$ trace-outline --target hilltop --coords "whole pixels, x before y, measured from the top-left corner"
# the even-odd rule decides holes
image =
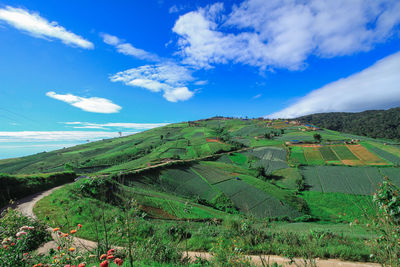
[[[300,117],[296,119],[304,123],[312,124],[324,128],[336,131],[366,136],[374,138],[383,138],[400,140],[400,108],[393,108],[386,110],[370,110],[357,113],[334,112],[328,113],[319,113]]]

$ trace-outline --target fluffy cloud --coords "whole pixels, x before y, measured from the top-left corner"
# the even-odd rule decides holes
[[[8,6],[5,7],[0,9],[0,20],[7,22],[10,25],[20,30],[22,30],[36,37],[45,38],[52,38],[61,40],[64,43],[68,45],[76,46],[87,49],[94,49],[94,44],[80,36],[73,33],[67,30],[56,22],[50,22],[48,21],[37,13],[32,12],[19,8],[15,8]]]
[[[116,47],[117,51],[122,54],[132,56],[139,59],[146,60],[155,61],[159,61],[159,59],[157,55],[151,53],[141,49],[135,47],[129,43],[126,43],[122,41],[122,40],[115,36],[107,34],[101,34],[102,37],[104,42],[109,45]]]
[[[199,9],[180,16],[172,30],[179,35],[178,44],[180,48],[179,52],[185,63],[200,68],[210,68],[213,64],[240,63],[258,67],[262,69],[269,68],[285,68],[293,70],[304,68],[306,59],[312,54],[321,57],[330,57],[348,55],[361,51],[368,51],[377,43],[384,41],[392,35],[400,20],[400,2],[393,0],[357,0],[353,1],[343,0],[334,1],[326,0],[312,0],[308,1],[292,0],[283,1],[279,0],[247,0],[239,5],[234,5],[231,14],[224,14],[223,4],[219,3]]]
[[[67,103],[73,106],[81,109],[85,111],[97,113],[118,113],[121,108],[120,106],[115,104],[111,101],[105,98],[93,97],[88,98],[76,96],[71,94],[67,94],[63,95],[61,94],[57,94],[54,92],[47,92],[46,94],[47,96]]]
[[[361,111],[368,109],[383,109],[392,107],[396,107],[400,105],[400,77],[399,73],[400,67],[400,51],[379,61],[370,67],[360,72],[345,78],[326,85],[319,89],[313,91],[292,105],[280,111],[267,116],[269,118],[292,118],[315,113],[342,111],[354,112]]]
[[[128,86],[141,87],[153,92],[163,92],[164,98],[171,102],[183,101],[192,97],[194,93],[187,88],[186,84],[194,79],[188,69],[184,67],[171,62],[166,62],[154,65],[146,65],[120,72],[110,77],[111,82],[122,82]]]
[[[150,129],[167,125],[168,123],[105,123],[101,124],[99,123],[77,122],[65,122],[64,124],[73,126],[73,128],[97,129],[121,129],[142,130],[146,130]]]

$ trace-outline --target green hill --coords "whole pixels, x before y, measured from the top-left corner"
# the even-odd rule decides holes
[[[310,124],[336,131],[366,136],[374,138],[383,138],[400,140],[400,108],[393,108],[386,110],[372,110],[356,113],[351,113],[337,112],[313,114],[296,118],[301,122]]]
[[[171,231],[189,231],[192,235],[188,244],[193,249],[208,250],[221,228],[220,223],[224,222],[233,234],[241,224],[249,221],[263,233],[259,240],[250,242],[255,245],[244,247],[249,252],[265,251],[280,254],[285,250],[279,240],[271,246],[271,235],[277,235],[288,243],[297,238],[307,242],[310,228],[327,233],[329,246],[316,253],[323,257],[342,257],[355,260],[367,260],[371,252],[363,247],[368,234],[364,228],[358,234],[351,234],[348,225],[354,220],[363,221],[363,216],[372,203],[371,195],[385,176],[389,176],[395,185],[400,185],[400,147],[388,141],[317,128],[294,121],[253,119],[218,118],[173,124],[128,136],[100,141],[54,151],[13,159],[0,160],[0,172],[8,174],[0,176],[3,187],[9,190],[19,177],[25,177],[21,188],[30,184],[28,180],[42,173],[69,171],[86,176],[41,200],[35,208],[38,217],[54,227],[59,226],[65,230],[72,223],[88,222],[89,226],[80,233],[81,237],[93,240],[97,238],[90,229],[96,228],[96,222],[108,220],[109,242],[123,245],[115,219],[121,220],[127,216],[126,211],[133,208],[142,221],[135,238],[139,241],[152,236],[154,232],[167,233]],[[278,221],[277,227],[286,233],[294,230],[296,238],[290,234],[267,232],[264,222]],[[339,237],[348,239],[346,245],[335,243]],[[185,223],[185,229],[174,228],[176,223]],[[250,239],[254,234],[252,230],[244,235]],[[336,229],[337,234],[332,235],[329,229]],[[293,250],[294,255],[300,255],[300,251]]]

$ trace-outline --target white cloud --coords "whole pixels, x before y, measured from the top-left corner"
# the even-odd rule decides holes
[[[93,97],[88,98],[76,96],[71,94],[67,94],[63,95],[61,94],[57,94],[54,92],[47,92],[46,94],[47,96],[67,103],[73,106],[81,109],[85,111],[97,113],[118,113],[121,108],[120,106],[115,104],[111,101],[105,98]]]
[[[299,100],[294,104],[280,111],[267,116],[269,118],[293,118],[314,113],[331,112],[354,112],[372,109],[382,109],[400,106],[400,51],[379,61],[370,67],[348,77],[328,84],[321,88],[313,91]]]
[[[123,42],[122,40],[115,36],[103,33],[101,36],[106,44],[116,47],[117,51],[122,54],[132,56],[139,59],[146,60],[155,61],[159,61],[159,60],[158,56],[154,54],[138,48],[134,47],[132,44]]]
[[[79,122],[64,122],[63,124],[69,125],[73,125],[73,128],[77,128],[96,129],[107,129],[118,128],[122,129],[122,128],[134,130],[146,130],[158,127],[160,127],[170,124],[168,123],[99,123]]]
[[[37,13],[31,12],[27,10],[19,8],[15,8],[8,6],[0,9],[0,20],[4,21],[14,27],[18,29],[26,32],[36,37],[45,38],[52,38],[61,40],[64,43],[68,45],[76,46],[87,49],[93,49],[94,47],[93,43],[74,33],[67,30],[56,22],[55,21],[51,22],[42,17]]]
[[[253,99],[257,99],[261,97],[262,95],[263,94],[258,94],[254,96],[253,95]]]
[[[118,132],[96,131],[26,131],[6,132],[2,131],[4,132],[0,132],[0,142],[24,142],[57,141],[66,141],[97,140],[105,138],[110,138],[119,137]],[[133,134],[136,132],[126,132],[125,134]]]
[[[206,80],[200,80],[193,83],[196,85],[204,85],[208,84],[208,81]]]
[[[169,12],[170,14],[177,13],[187,8],[187,6],[185,5],[174,5],[169,8]]]
[[[171,102],[183,101],[192,97],[194,93],[187,88],[187,83],[194,80],[189,69],[171,62],[166,62],[154,65],[146,65],[120,72],[110,77],[111,82],[122,82],[128,86],[141,87],[153,92],[163,92],[164,98]]]
[[[179,17],[172,30],[179,35],[178,43],[183,62],[198,68],[211,68],[213,64],[240,63],[258,67],[262,69],[269,68],[286,68],[294,70],[303,68],[308,57],[312,54],[321,57],[330,57],[348,55],[358,52],[371,50],[375,44],[384,41],[392,35],[400,21],[400,2],[395,0],[339,0],[335,1],[327,0],[312,0],[308,1],[292,0],[283,1],[279,0],[246,0],[238,6],[234,5],[231,14],[224,14],[223,4],[219,3],[187,13]]]

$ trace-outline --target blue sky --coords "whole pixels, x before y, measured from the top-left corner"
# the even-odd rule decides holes
[[[301,0],[189,1],[150,0],[146,1],[96,1],[95,5],[87,1],[14,1],[0,1],[0,158],[19,156],[114,136],[120,131],[127,134],[174,122],[200,119],[216,115],[260,117],[294,117],[312,113],[334,111],[357,111],[395,107],[400,105],[400,62],[399,45],[400,1],[391,0],[359,0],[349,1]]]

